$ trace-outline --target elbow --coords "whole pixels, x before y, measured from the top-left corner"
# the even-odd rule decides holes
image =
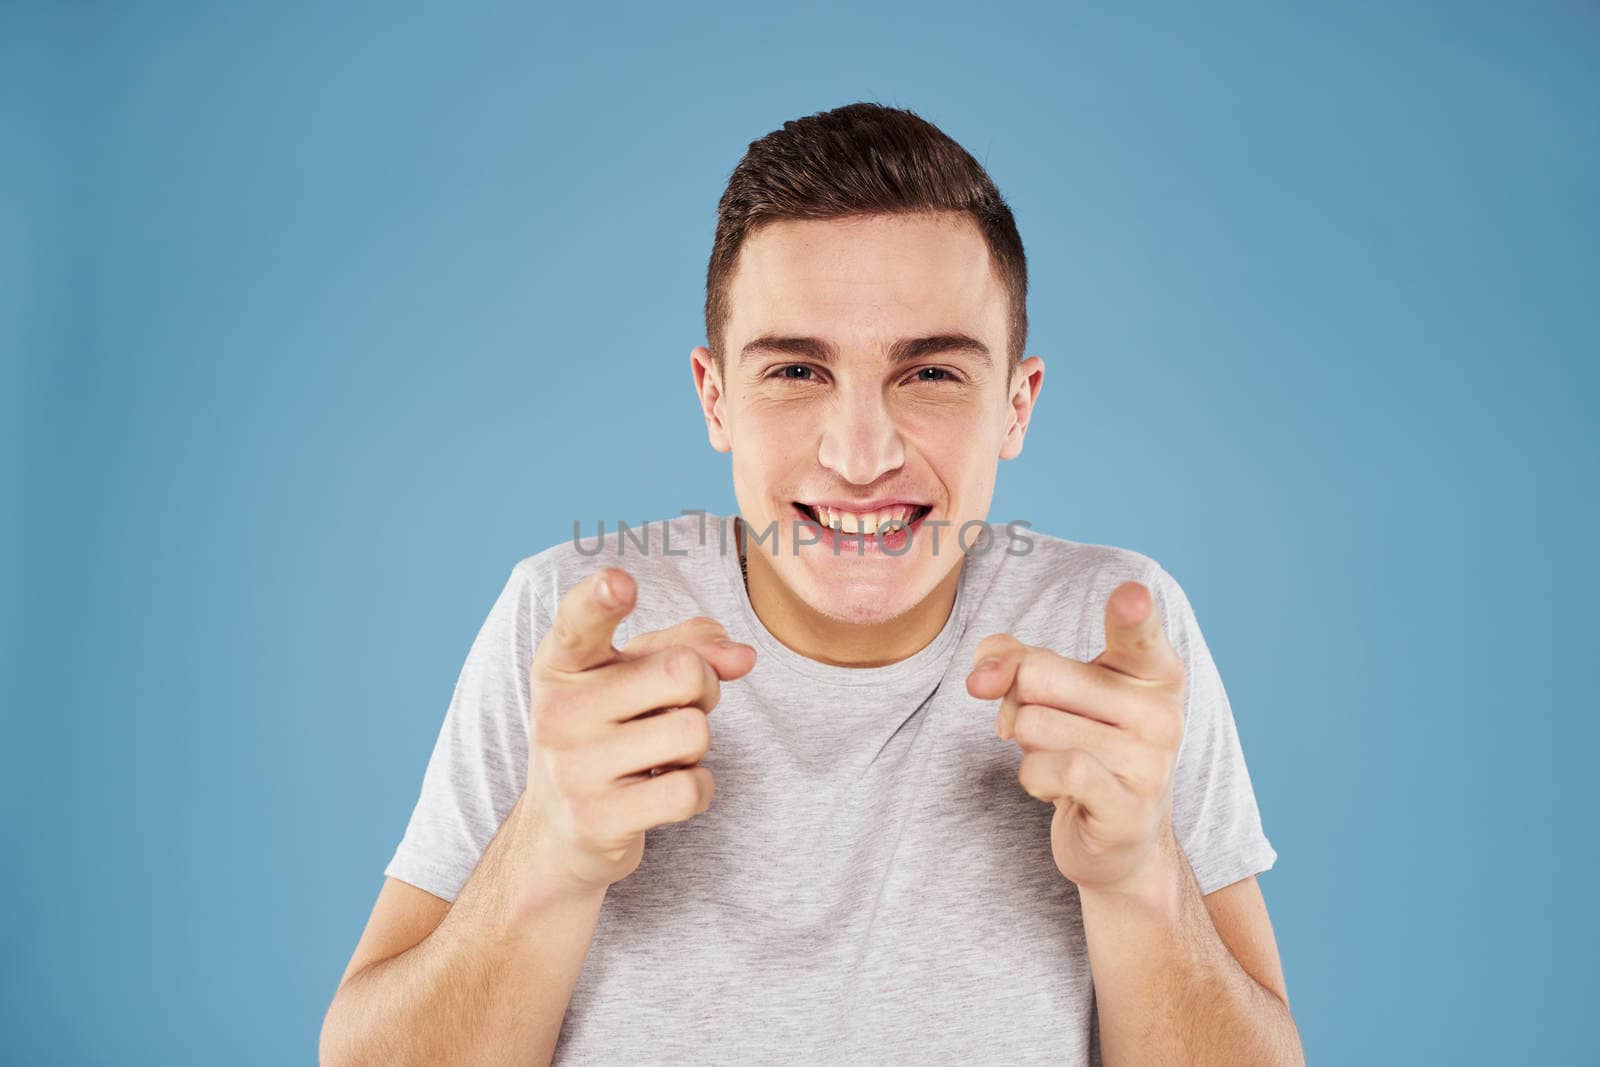
[[[318,1042],[318,1062],[321,1067],[346,1067],[357,1062],[352,1052],[345,1030],[344,1013],[342,1009],[341,994],[345,991],[342,983],[334,996],[324,1016]]]
[[[1283,1051],[1278,1061],[1289,1067],[1305,1067],[1306,1063],[1302,1040],[1295,1020],[1286,1000],[1281,1000],[1282,1010]]]

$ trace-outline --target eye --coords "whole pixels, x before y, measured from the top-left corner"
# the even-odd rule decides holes
[[[798,364],[792,364],[779,367],[767,377],[784,381],[803,382],[814,380],[814,369],[808,365]]]
[[[916,382],[941,382],[945,381],[956,382],[961,380],[947,368],[935,366],[926,366],[918,369],[910,380]]]

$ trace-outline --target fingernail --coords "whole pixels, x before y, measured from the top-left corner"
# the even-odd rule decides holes
[[[617,601],[608,578],[602,577],[597,582],[595,591],[598,602],[603,606],[608,608],[616,606]]]
[[[975,671],[980,673],[998,668],[1000,664],[999,658],[990,657],[984,659],[976,666]]]

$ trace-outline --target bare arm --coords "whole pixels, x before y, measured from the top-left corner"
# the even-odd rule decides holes
[[[625,570],[603,567],[567,592],[530,665],[530,747],[527,785],[452,905],[390,878],[324,1020],[319,1054],[325,1064],[549,1063],[609,887],[633,872],[643,857],[646,830],[707,811],[715,788],[710,770],[699,765],[711,744],[707,716],[719,699],[721,681],[741,677],[753,667],[754,648],[726,640],[726,630],[703,616],[638,636],[619,652],[610,642],[619,621],[633,608],[637,589]]]
[[[320,1058],[323,1064],[548,1063],[596,925],[606,890],[556,890],[540,864],[522,858],[538,854],[535,828],[520,799],[452,905],[391,879],[379,904],[326,1015],[321,1035]],[[442,919],[420,940],[403,946],[428,919],[430,911],[442,911]]]
[[[1254,878],[1202,897],[1183,852],[1171,841],[1163,874],[1141,888],[1115,891],[1080,890],[1082,912],[1095,988],[1102,1055],[1105,1064],[1304,1064],[1298,1030],[1290,1013],[1281,968],[1267,912]]]

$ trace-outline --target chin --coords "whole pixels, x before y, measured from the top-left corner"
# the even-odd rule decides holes
[[[811,606],[823,614],[839,622],[861,626],[875,625],[887,623],[904,614],[904,610],[897,606],[885,605],[882,601],[842,607],[836,603],[824,606],[814,603]]]
[[[892,595],[887,595],[881,590],[870,585],[838,590],[811,577],[805,584],[805,602],[816,612],[837,622],[855,625],[875,625],[889,622],[903,615],[916,605],[903,589]]]

